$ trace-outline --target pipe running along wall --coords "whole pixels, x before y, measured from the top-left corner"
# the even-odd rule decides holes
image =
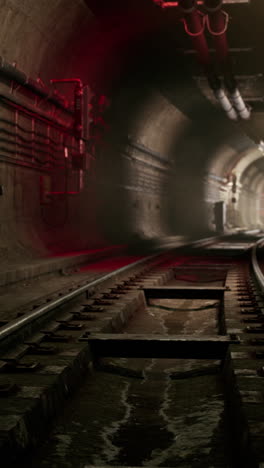
[[[223,141],[230,142],[235,154],[242,137],[238,129],[229,127],[230,122],[205,100],[189,76],[181,76],[174,48],[168,49],[169,59],[160,53],[161,45],[168,43],[163,21],[157,8],[149,6],[144,10],[141,2],[133,2],[129,10],[95,17],[84,2],[59,0],[53,6],[34,0],[14,4],[13,0],[7,0],[0,14],[3,26],[0,32],[0,55],[9,63],[17,62],[17,68],[36,81],[38,77],[46,84],[52,79],[68,79],[75,75],[100,94],[106,94],[111,103],[104,116],[107,124],[97,148],[94,170],[88,170],[83,181],[84,187],[82,194],[67,199],[67,221],[56,227],[43,221],[41,204],[39,199],[40,181],[44,168],[38,167],[16,154],[13,161],[1,154],[0,184],[3,188],[0,204],[1,216],[3,221],[0,236],[2,247],[2,264],[7,257],[13,260],[30,258],[38,254],[47,255],[98,247],[110,243],[132,242],[136,239],[151,239],[174,235],[197,235],[208,230],[208,219],[205,199],[204,176],[208,162]],[[2,120],[11,119],[20,136],[14,139],[15,150],[23,143],[21,138],[32,138],[32,119],[1,107]],[[57,200],[57,206],[48,205],[44,207],[55,222],[64,214],[64,197]],[[65,156],[61,150],[61,136],[50,128],[44,138],[50,137],[64,164]],[[200,35],[197,40],[204,64],[208,62],[208,46]],[[52,190],[59,192],[64,179],[57,172]],[[6,138],[9,124],[1,121],[1,138]],[[202,17],[196,11],[194,23],[190,23],[188,29],[199,25]],[[3,80],[0,89],[10,93],[11,85]],[[34,155],[40,159],[42,148],[34,143]],[[11,91],[14,98],[22,98],[22,88]],[[65,85],[65,93],[68,100],[72,100],[72,90]],[[34,132],[43,133],[41,124],[36,122]],[[58,112],[54,109],[54,118],[59,118]],[[71,174],[74,178],[77,174],[72,167]],[[48,106],[44,99],[41,105]]]

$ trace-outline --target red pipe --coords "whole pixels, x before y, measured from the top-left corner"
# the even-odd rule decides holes
[[[222,10],[222,6],[223,0],[204,0],[204,7],[208,13],[206,20],[209,32],[213,36],[214,40],[217,57],[220,63],[226,62],[228,58],[229,52],[227,37],[226,33],[228,25],[229,20],[229,16],[226,12]]]
[[[184,18],[183,19],[186,32],[192,37],[194,46],[197,52],[199,62],[201,63],[205,70],[209,84],[213,91],[217,100],[230,119],[235,120],[237,119],[237,114],[222,87],[219,79],[215,73],[212,66],[209,50],[204,32],[206,23],[206,18],[197,8],[197,0],[179,0],[179,6],[182,10],[184,14]],[[222,38],[223,32],[221,28],[221,36],[216,36],[220,38],[219,45],[219,51],[221,51],[224,58],[228,53],[227,41],[226,44]],[[221,0],[210,0],[210,14],[213,2],[213,14],[217,3],[217,14],[222,2]],[[217,16],[217,23],[219,27],[219,18],[223,19],[223,15],[225,18],[225,13],[219,15],[221,16]],[[225,33],[223,38],[226,39]],[[219,30],[217,29],[217,35]]]
[[[73,83],[75,84],[74,95],[74,130],[77,137],[77,138],[81,139],[82,138],[83,128],[83,84],[80,78],[68,78],[66,79],[51,79],[50,82],[52,84],[58,84],[56,83],[63,84]]]
[[[228,27],[229,17],[227,13],[222,10],[222,6],[223,0],[204,0],[204,6],[208,13],[206,20],[207,26],[209,31],[214,38],[215,47],[218,60],[222,65],[226,87],[231,95],[231,101],[242,119],[250,119],[250,110],[246,105],[237,87],[236,81],[232,71],[231,63],[229,59],[229,51],[226,32]]]
[[[192,39],[193,45],[197,53],[199,62],[207,68],[210,62],[210,55],[209,50],[206,39],[204,34],[205,24],[203,15],[198,11],[197,7],[196,0],[179,0],[179,8],[184,12],[183,20],[185,29],[187,33]]]

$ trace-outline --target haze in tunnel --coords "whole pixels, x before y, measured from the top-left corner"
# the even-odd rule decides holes
[[[255,162],[251,173],[252,155],[262,156],[257,147],[257,140],[246,134],[245,127],[229,120],[221,108],[207,98],[194,76],[193,68],[179,50],[192,48],[181,23],[175,23],[176,14],[163,14],[151,0],[128,2],[100,2],[77,0],[58,0],[51,2],[2,0],[0,13],[1,99],[1,163],[0,182],[2,189],[0,204],[2,222],[0,234],[2,258],[13,261],[27,257],[44,256],[96,248],[107,245],[159,239],[180,235],[195,237],[215,232],[214,204],[223,201],[227,209],[226,229],[262,227],[262,164]],[[84,169],[73,165],[68,167],[65,161],[65,148],[77,152],[76,142],[63,141],[62,132],[50,130],[48,124],[33,123],[32,116],[21,111],[21,105],[35,106],[35,110],[47,113],[70,128],[70,117],[32,94],[8,78],[8,63],[26,75],[27,82],[31,80],[52,90],[50,79],[77,78],[88,85],[94,95],[106,96],[109,104],[105,106],[102,118],[104,123],[97,138],[95,152]],[[58,167],[50,165],[47,174],[41,155],[40,146],[29,147],[28,135],[32,130],[52,136],[56,146],[60,142],[61,161]],[[73,88],[71,84],[57,85],[57,90],[73,103]],[[15,131],[15,141],[27,145],[27,149],[19,154],[17,148],[11,150],[10,135]],[[43,183],[52,192],[63,195],[43,199]],[[235,174],[237,181],[236,194],[231,180]],[[254,207],[249,199],[254,192]],[[18,103],[10,105],[10,96]]]

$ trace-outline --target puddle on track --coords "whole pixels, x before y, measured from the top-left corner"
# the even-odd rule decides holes
[[[227,429],[225,418],[225,409],[221,375],[218,362],[213,361],[153,359],[104,359],[102,367],[89,376],[80,391],[76,394],[54,426],[49,438],[25,464],[23,468],[83,468],[88,465],[159,466],[191,468],[228,467]],[[211,300],[158,300],[154,299],[148,309],[133,318],[126,328],[124,333],[187,334],[204,335],[217,334],[218,323],[217,318],[219,304]]]
[[[125,333],[177,334],[200,335],[218,335],[218,323],[219,301],[213,300],[172,299],[151,299],[148,307],[144,310],[142,310],[133,317],[127,325],[125,329]]]
[[[157,466],[203,467],[228,467],[225,451],[224,406],[220,375],[190,376],[177,380],[171,379],[169,375],[184,369],[177,360],[134,360],[118,360],[110,361],[125,368],[144,369],[144,378],[127,377],[98,370],[89,378],[57,422],[49,438],[32,458],[31,463],[28,459],[26,467],[75,468],[83,468],[85,464],[94,465]],[[195,361],[196,370],[199,366],[199,362]],[[210,365],[203,361],[200,366]],[[188,370],[193,369],[189,362]]]

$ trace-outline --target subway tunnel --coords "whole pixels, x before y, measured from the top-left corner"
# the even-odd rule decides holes
[[[29,302],[32,312],[50,301],[50,295],[67,286],[72,290],[71,280],[83,289],[83,273],[90,274],[92,295],[96,292],[97,275],[128,267],[126,263],[145,262],[144,258],[173,247],[178,248],[206,239],[237,239],[243,253],[246,236],[258,236],[264,229],[264,123],[263,0],[182,0],[169,2],[164,0],[0,0],[0,285],[4,315],[0,317],[0,345],[9,319],[16,307],[15,321],[22,317]],[[200,276],[196,270],[201,267],[208,287],[214,262],[221,280],[224,266],[229,260],[228,245],[223,241],[223,257],[208,259],[205,247],[190,273],[184,250],[177,261],[165,261],[175,269],[182,262],[185,266],[179,280],[187,287]],[[232,287],[232,274],[241,274],[239,260],[235,259],[226,292]],[[217,466],[250,467],[248,459],[242,464],[244,447],[238,463]],[[237,345],[236,326],[230,328],[230,343]],[[164,466],[156,456],[154,466]],[[215,294],[223,292],[219,281]],[[167,329],[163,322],[157,334]],[[151,365],[141,374],[148,375]],[[96,464],[102,465],[98,457]]]
[[[214,97],[192,41],[184,30],[180,8],[162,8],[150,0],[142,2],[56,2],[51,5],[27,2],[2,1],[1,10],[1,123],[1,204],[2,220],[1,237],[3,261],[22,261],[24,257],[44,256],[100,247],[107,245],[149,241],[179,235],[194,236],[216,231],[213,210],[214,203],[223,202],[226,208],[225,229],[261,228],[261,165],[262,151],[259,147],[262,137],[262,90],[261,19],[263,6],[259,1],[225,2],[224,6],[231,18],[228,27],[228,45],[235,75],[245,103],[251,113],[249,120],[231,121]],[[74,100],[74,83],[50,85],[50,80],[76,78],[89,87],[90,95],[106,96],[107,102],[102,112],[104,122],[97,138],[95,156],[89,156],[84,170],[76,168],[72,165],[65,169],[62,147],[57,150],[63,167],[52,167],[47,146],[39,153],[41,140],[32,143],[31,125],[35,126],[44,135],[54,132],[54,141],[66,137],[40,121],[35,123],[19,107],[20,101],[44,112],[64,120],[65,125],[72,125],[71,118],[45,98],[46,86],[49,93],[55,90],[67,99],[68,111]],[[207,35],[212,64],[222,73],[214,48],[213,36]],[[243,185],[251,164],[259,181],[253,176]],[[235,192],[232,197],[232,176],[237,178]],[[16,70],[18,83],[11,79]],[[249,204],[255,205],[249,216]],[[33,86],[19,84],[24,80]],[[68,142],[64,139],[62,146],[67,148]]]

